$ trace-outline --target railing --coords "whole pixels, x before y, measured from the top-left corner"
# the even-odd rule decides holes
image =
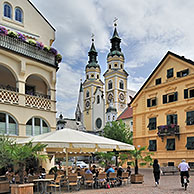
[[[23,55],[39,61],[46,63],[55,67],[58,67],[55,59],[55,55],[53,53],[43,50],[40,49],[34,46],[29,44],[29,43],[22,41],[12,37],[1,35],[0,36],[0,47],[10,50]]]
[[[180,132],[179,129],[179,125],[175,124],[170,124],[168,125],[164,125],[158,126],[158,131],[157,135],[162,138],[163,141],[164,136],[170,136],[177,135],[179,139]]]
[[[6,85],[0,84],[0,89],[12,91],[17,92],[19,92],[19,89],[15,87],[8,85]]]
[[[41,98],[51,99],[51,96],[49,95],[44,94],[36,92],[31,93],[30,91],[26,91],[27,96],[28,95],[35,96]]]
[[[4,103],[15,104],[19,104],[19,93],[13,91],[5,90],[0,88],[0,102]]]
[[[51,110],[51,100],[44,98],[40,98],[35,96],[29,95],[25,95],[25,106],[27,106],[33,108],[48,110]]]

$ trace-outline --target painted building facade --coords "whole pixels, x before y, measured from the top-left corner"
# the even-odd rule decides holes
[[[169,51],[154,70],[135,96],[131,103],[133,110],[133,133],[134,137],[133,141],[135,146],[147,146],[148,150],[154,153],[154,158],[157,158],[162,166],[169,165],[173,165],[177,166],[184,157],[193,167],[194,161],[194,88],[194,62],[182,56],[180,56]]]
[[[0,134],[7,134],[19,138],[29,137],[56,130],[56,72],[58,68],[58,64],[55,53],[43,50],[43,45],[50,47],[55,39],[55,29],[50,24],[34,6],[29,0],[9,0],[0,2],[0,53]],[[26,40],[23,39],[25,35]]]

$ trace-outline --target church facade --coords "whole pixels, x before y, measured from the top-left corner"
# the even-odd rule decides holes
[[[92,38],[92,44],[90,49],[88,53],[89,59],[88,63],[85,69],[85,79],[83,82],[81,81],[79,93],[78,101],[75,113],[75,120],[83,122],[84,127],[87,131],[96,132],[103,130],[106,122],[116,121],[117,117],[121,114],[126,107],[129,102],[127,86],[127,80],[128,74],[124,68],[124,63],[125,59],[120,46],[121,40],[117,31],[116,24],[115,26],[112,38],[110,39],[111,45],[110,51],[107,56],[107,71],[103,74],[104,78],[104,83],[100,78],[101,74],[101,70],[100,65],[97,60],[98,53],[97,52],[94,44],[94,40]]]

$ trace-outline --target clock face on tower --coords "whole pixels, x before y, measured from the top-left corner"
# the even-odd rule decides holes
[[[112,92],[110,92],[109,94],[108,92],[107,99],[108,103],[111,103],[109,102],[113,101],[113,97],[114,97]]]
[[[86,110],[87,109],[91,108],[90,107],[90,101],[88,99],[85,103]]]
[[[125,93],[121,92],[119,94],[119,100],[120,102],[124,102],[125,96],[124,98],[124,94]]]

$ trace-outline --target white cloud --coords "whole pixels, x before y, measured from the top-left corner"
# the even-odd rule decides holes
[[[193,9],[194,5],[194,0],[189,0],[185,1],[179,0],[174,1],[164,0],[163,1],[149,0],[144,1],[138,0],[105,0],[101,1],[95,0],[55,0],[55,2],[48,0],[46,2],[42,0],[32,0],[38,8],[54,26],[57,30],[56,35],[56,40],[54,45],[60,52],[63,56],[63,61],[68,64],[62,64],[58,73],[57,71],[57,97],[58,101],[57,106],[58,111],[64,110],[66,115],[73,115],[77,99],[79,82],[80,77],[83,77],[86,63],[87,63],[87,53],[91,44],[91,33],[95,33],[95,43],[99,56],[99,60],[103,74],[106,69],[106,56],[110,47],[110,39],[113,29],[113,21],[114,17],[119,18],[118,23],[118,31],[122,41],[122,50],[125,56],[126,62],[125,66],[129,72],[129,89],[135,90],[139,89],[142,84],[166,53],[170,50],[178,54],[194,60],[194,28],[193,23],[194,13]]]

